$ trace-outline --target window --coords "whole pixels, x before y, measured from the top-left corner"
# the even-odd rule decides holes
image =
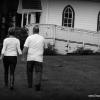
[[[63,11],[62,24],[62,26],[70,27],[74,27],[74,16],[75,16],[73,8],[69,5],[68,6],[67,5]]]
[[[100,31],[100,11],[98,14],[97,26],[97,31]]]

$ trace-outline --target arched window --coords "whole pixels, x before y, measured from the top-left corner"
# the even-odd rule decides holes
[[[97,26],[97,31],[100,31],[100,11],[98,14]]]
[[[74,18],[75,14],[73,8],[69,5],[65,7],[63,11],[62,20],[62,26],[70,27],[74,27]]]

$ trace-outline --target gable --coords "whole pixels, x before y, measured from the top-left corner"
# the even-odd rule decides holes
[[[41,0],[22,0],[22,9],[32,9],[41,10],[42,9],[41,4]]]

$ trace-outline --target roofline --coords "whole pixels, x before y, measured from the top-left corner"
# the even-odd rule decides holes
[[[42,10],[32,9],[23,9],[22,6],[22,0],[19,0],[18,8],[17,13],[22,14],[23,13],[27,13],[38,12],[42,12]]]
[[[42,10],[30,9],[20,9],[16,12],[19,13],[23,14],[21,13],[27,13],[38,12],[42,12]]]

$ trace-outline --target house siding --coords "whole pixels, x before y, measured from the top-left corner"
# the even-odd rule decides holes
[[[75,17],[75,28],[85,29],[86,30],[97,31],[97,22],[98,14],[100,10],[100,4],[92,2],[86,2],[88,3],[84,2],[81,2],[83,3],[79,2],[79,7],[78,5],[77,9],[75,9],[76,16]]]
[[[41,14],[40,20],[40,24],[47,24],[48,11],[47,7],[48,9],[47,4],[48,6],[47,0],[41,0],[42,11]]]
[[[43,9],[41,16],[41,23],[45,24],[49,23],[47,24],[53,24],[62,26],[62,14],[64,9],[67,5],[71,5],[73,8],[75,13],[74,28],[78,28],[87,30],[96,31],[97,31],[97,20],[98,14],[100,10],[100,3],[85,1],[77,1],[61,0],[63,1],[55,0],[45,0],[47,1],[48,1],[47,4],[45,2],[43,6],[42,4],[42,11]],[[43,0],[41,0],[43,1],[45,1]]]
[[[46,39],[47,44],[49,43],[54,45],[58,52],[58,53],[63,54],[71,53],[77,49],[79,47],[83,47],[83,45],[85,49],[90,49],[94,51],[94,52],[99,50],[97,49],[100,49],[100,35],[99,31],[97,34],[97,22],[98,14],[100,10],[100,3],[83,1],[78,1],[60,0],[42,0],[42,10],[40,20],[40,34],[44,36]],[[75,13],[74,28],[68,28],[62,27],[62,14],[64,9],[67,5],[71,5],[74,10]],[[28,26],[31,28],[30,30],[31,32],[34,25],[30,25],[32,26]]]

